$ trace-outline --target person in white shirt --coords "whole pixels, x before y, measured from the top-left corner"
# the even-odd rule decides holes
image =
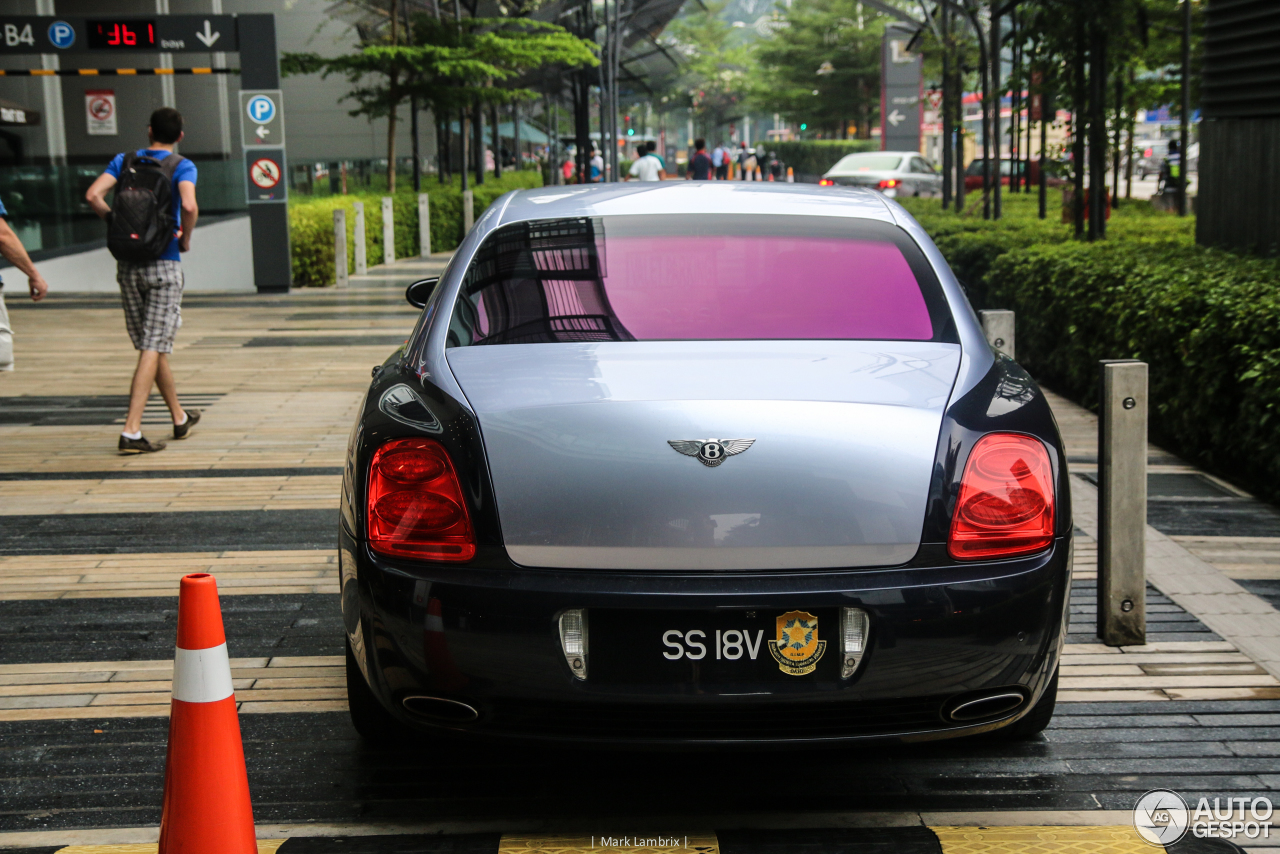
[[[666,176],[660,160],[655,156],[648,153],[646,145],[642,144],[636,147],[637,158],[631,166],[627,180],[636,179],[642,182],[655,182],[664,180]]]
[[[720,180],[725,180],[728,176],[728,165],[727,158],[729,154],[722,143],[718,143],[711,156],[712,162],[714,169],[715,179]]]

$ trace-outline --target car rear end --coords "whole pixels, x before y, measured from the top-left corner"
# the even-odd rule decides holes
[[[402,723],[502,736],[635,743],[776,742],[948,737],[1016,723],[1050,686],[1064,634],[1070,554],[1065,461],[1046,403],[1023,371],[987,350],[936,251],[905,213],[849,192],[841,214],[813,216],[818,200],[795,205],[796,192],[713,190],[723,210],[681,214],[709,197],[683,187],[671,197],[591,194],[574,208],[543,193],[467,240],[406,348],[387,362],[372,385],[348,450],[340,550],[344,617],[355,661],[379,701]]]

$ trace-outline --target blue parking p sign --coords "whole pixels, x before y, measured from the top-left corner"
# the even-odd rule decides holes
[[[262,124],[271,122],[276,112],[276,105],[272,99],[264,95],[257,95],[249,100],[247,107],[248,116],[254,122]]]
[[[65,49],[70,47],[74,44],[76,37],[75,29],[69,23],[60,20],[50,24],[48,31],[48,37],[50,42],[56,47],[60,49]]]

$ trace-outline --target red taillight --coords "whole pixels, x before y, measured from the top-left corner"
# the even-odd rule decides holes
[[[819,186],[832,186],[836,183],[832,179],[822,178],[819,182]]]
[[[431,439],[411,438],[390,441],[375,452],[370,469],[367,510],[369,542],[373,550],[384,554],[441,561],[466,561],[474,557],[476,549],[474,533],[456,472],[443,446]]]
[[[1052,542],[1054,527],[1054,492],[1052,468],[1047,450],[1039,440],[1019,434],[989,434],[977,442],[966,462],[948,544],[948,552],[953,558],[961,560],[1022,555],[1046,549]]]
[[[886,189],[895,188],[899,182],[895,179],[884,179],[879,182],[878,187],[881,189]]]

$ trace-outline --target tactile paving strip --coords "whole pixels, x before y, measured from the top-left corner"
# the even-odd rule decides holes
[[[1144,842],[1130,826],[953,827],[935,826],[931,828],[938,837],[944,854],[1105,854],[1151,854],[1156,848]]]

